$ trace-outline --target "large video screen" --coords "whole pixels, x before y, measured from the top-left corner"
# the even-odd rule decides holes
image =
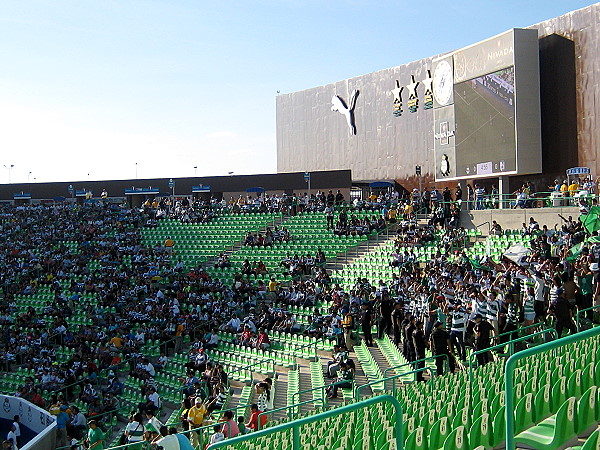
[[[514,65],[482,76],[455,84],[454,89],[456,172],[456,176],[478,176],[517,170],[516,153],[515,110],[515,76]]]

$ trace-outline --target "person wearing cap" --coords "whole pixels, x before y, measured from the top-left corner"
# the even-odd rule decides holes
[[[196,396],[195,400],[194,405],[189,409],[187,417],[187,422],[191,429],[199,428],[204,425],[204,421],[208,411],[201,398]],[[197,432],[192,432],[190,436],[190,440],[194,448],[198,448],[200,444],[199,436]]]
[[[60,411],[56,417],[56,437],[57,447],[62,447],[67,445],[67,425],[70,419],[69,415],[67,412],[68,407],[64,403],[60,407]]]
[[[104,450],[104,435],[101,430],[98,426],[96,420],[91,419],[88,423],[89,427],[87,439],[87,450]]]
[[[474,349],[477,351],[481,351],[490,347],[491,335],[494,329],[492,325],[480,314],[476,314],[473,318],[475,324],[474,329],[475,336]],[[482,366],[492,361],[490,352],[477,353],[478,366]]]
[[[3,441],[2,449],[5,450],[15,450],[15,448],[13,442],[13,441],[7,439]]]
[[[555,317],[555,328],[557,333],[557,337],[560,338],[565,328],[569,330],[572,334],[576,332],[576,327],[573,321],[573,311],[571,306],[568,301],[564,296],[564,292],[562,288],[557,288],[556,293],[557,297],[555,301],[551,303],[548,312]]]
[[[434,356],[441,356],[436,359],[436,374],[439,376],[444,374],[444,365],[445,359],[444,354],[448,359],[449,367],[452,374],[455,370],[455,360],[451,348],[450,336],[443,327],[443,323],[440,321],[435,322],[433,330],[429,338],[430,348],[431,351]]]

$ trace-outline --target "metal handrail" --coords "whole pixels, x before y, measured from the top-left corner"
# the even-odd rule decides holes
[[[516,330],[512,331],[505,332],[491,338],[494,340],[498,340],[500,337],[507,336],[508,336],[515,333],[519,333],[523,331],[528,329],[542,326],[542,328],[545,324],[541,322],[539,322],[523,327],[517,328]],[[504,344],[508,344],[508,342]],[[547,329],[549,328],[544,328]]]
[[[438,355],[432,355],[432,356],[421,359],[411,362],[404,363],[400,365],[394,366],[387,368],[383,371],[383,378],[386,378],[387,374],[388,371],[393,370],[399,369],[403,367],[409,366],[413,366],[415,364],[420,362],[424,362],[430,360],[434,360],[438,358],[443,357],[446,359],[446,364],[449,365],[449,358],[448,354],[440,354]],[[408,374],[404,374],[402,375],[406,375]]]
[[[596,337],[600,335],[600,327],[596,327],[591,329],[549,342],[533,348],[526,349],[511,356],[506,363],[505,370],[505,412],[506,434],[506,442],[505,446],[507,450],[515,450],[515,417],[514,415],[515,401],[513,394],[514,388],[514,373],[517,362],[527,357],[533,356],[538,354],[590,338]]]
[[[404,440],[402,422],[402,407],[399,401],[394,397],[390,395],[379,395],[381,396],[372,397],[360,402],[325,411],[317,414],[301,418],[294,421],[281,424],[241,436],[237,436],[214,444],[208,448],[212,450],[229,446],[234,446],[243,442],[280,432],[286,432],[292,428],[292,441],[291,450],[301,450],[300,437],[300,427],[318,421],[362,409],[377,403],[390,402],[395,410],[395,422],[394,426],[395,448],[400,450],[404,448]]]
[[[480,350],[475,351],[470,355],[468,360],[469,372],[469,386],[472,386],[473,376],[473,358],[480,354],[486,353],[492,350],[505,347],[507,345],[509,345],[509,351],[512,356],[514,353],[514,344],[531,338],[537,336],[544,334],[554,334],[555,339],[557,336],[556,330],[552,328],[547,328],[538,332],[526,335],[516,339],[509,341],[505,343],[496,345]]]
[[[321,402],[321,406],[325,409],[325,404],[323,399],[316,398],[318,399],[313,399],[286,406],[271,410],[268,410],[260,413],[258,417],[258,426],[260,429],[260,421],[261,417],[275,412],[283,411],[287,410],[287,415],[290,420],[292,419],[294,409],[305,404],[310,404],[318,402]]]
[[[323,390],[323,397],[322,397],[324,408],[327,404],[325,390],[330,387],[350,382],[352,384],[352,388],[354,391],[355,379],[349,380],[343,380],[308,389],[298,392],[292,393],[292,402],[293,404],[296,395],[300,396],[301,394],[311,392],[318,390]]]
[[[421,372],[428,371],[430,372],[430,379],[433,380],[434,378],[434,373],[432,369],[428,367],[423,367],[409,372],[404,374],[400,374],[367,383],[363,385],[358,386],[355,390],[354,396],[356,401],[360,401],[360,395],[362,390],[366,388],[376,384],[383,383],[385,388],[385,381],[393,380],[393,390],[395,390],[395,380],[404,376]]]
[[[475,229],[477,229],[487,224],[488,226],[488,235],[490,234],[491,228],[491,223],[488,221],[486,221],[480,224],[475,226]]]
[[[581,329],[581,321],[580,317],[583,313],[597,309],[600,309],[600,304],[591,307],[580,310],[577,311],[576,316],[576,321],[577,331],[579,332]]]

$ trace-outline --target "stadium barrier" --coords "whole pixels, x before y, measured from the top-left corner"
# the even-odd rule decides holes
[[[507,360],[505,368],[505,412],[506,434],[505,448],[508,450],[515,450],[515,400],[513,395],[514,387],[514,373],[518,362],[523,359],[532,356],[590,338],[600,336],[600,327],[596,327],[585,331],[567,336],[541,345],[534,348],[530,348],[514,354]]]
[[[392,390],[396,390],[395,384],[395,380],[406,376],[412,374],[428,371],[430,374],[430,382],[433,383],[435,376],[435,372],[429,367],[423,367],[403,374],[399,374],[389,377],[377,380],[358,386],[355,390],[354,397],[356,401],[360,401],[361,395],[361,391],[369,387],[383,383],[384,387],[387,380],[392,380],[393,386]]]
[[[395,449],[403,449],[404,441],[402,422],[402,407],[399,401],[395,397],[386,394],[366,399],[362,401],[301,418],[292,422],[289,422],[241,436],[237,436],[217,443],[210,446],[209,449],[213,450],[226,447],[231,446],[250,440],[280,432],[292,430],[292,443],[291,450],[302,450],[300,439],[300,427],[308,424],[355,411],[370,406],[374,404],[387,402],[392,404],[395,410],[394,419],[394,427]]]
[[[21,426],[31,431],[35,436],[28,442],[19,449],[24,450],[49,450],[54,449],[56,435],[55,437],[56,419],[49,412],[21,398],[4,395],[0,395],[0,402],[3,406],[0,410],[0,419],[12,423],[14,415],[19,415]]]

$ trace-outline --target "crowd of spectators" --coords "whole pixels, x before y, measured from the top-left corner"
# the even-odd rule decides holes
[[[580,223],[570,217],[557,229],[540,228],[534,219],[521,230],[530,239],[532,250],[525,265],[505,260],[498,264],[488,260],[475,263],[462,252],[438,252],[431,260],[417,266],[415,254],[398,249],[437,241],[441,248],[456,243],[464,230],[447,227],[437,234],[433,226],[421,227],[408,220],[398,224],[397,250],[389,259],[398,270],[390,283],[359,279],[349,292],[332,282],[325,268],[318,268],[325,256],[288,256],[281,264],[292,274],[306,275],[284,287],[274,281],[251,284],[241,273],[266,273],[259,262],[245,264],[232,284],[224,284],[201,267],[184,269],[163,244],[148,248],[141,244],[141,228],[172,213],[183,219],[195,206],[173,208],[160,202],[143,206],[140,210],[106,204],[80,207],[65,205],[15,207],[3,206],[0,212],[0,265],[3,297],[0,302],[1,342],[0,357],[6,371],[18,366],[34,370],[15,394],[60,415],[59,439],[83,436],[88,419],[101,426],[110,412],[121,410],[123,387],[119,373],[139,378],[145,400],[131,416],[130,424],[145,423],[141,436],[135,424],[127,438],[158,439],[162,436],[159,420],[155,415],[162,405],[155,380],[156,371],[168,364],[167,352],[181,350],[184,334],[201,335],[190,346],[189,372],[182,381],[189,409],[202,405],[209,412],[221,409],[227,396],[227,376],[222,367],[211,362],[205,351],[218,345],[218,330],[235,333],[238,344],[264,350],[271,346],[269,335],[272,331],[301,332],[313,337],[327,337],[351,352],[360,328],[369,345],[371,324],[378,323],[378,334],[389,333],[410,361],[417,361],[428,345],[435,354],[447,354],[454,370],[465,358],[465,344],[479,350],[489,348],[495,336],[505,333],[500,341],[506,341],[519,326],[545,321],[553,315],[558,333],[574,329],[573,310],[588,308],[600,292],[600,245],[584,246],[574,260],[568,250],[587,236]],[[285,305],[313,306],[327,304],[326,310],[317,307],[304,328]],[[339,382],[351,382],[353,369],[347,359],[336,361],[340,370],[332,374]],[[39,292],[50,293],[43,301],[43,312],[19,306],[21,299],[36,299]],[[148,340],[158,341],[163,354],[152,362],[143,352]],[[343,200],[316,194],[316,201],[325,208]],[[259,414],[269,408],[259,401],[248,424],[255,428]],[[61,365],[57,359],[58,351],[69,351],[69,360]],[[80,411],[71,404],[77,399],[87,404],[87,411]],[[478,363],[486,364],[492,356],[482,352]],[[74,315],[83,315],[84,322],[74,326]],[[234,429],[231,417],[223,417],[224,422]],[[387,210],[375,223],[390,218]],[[336,397],[338,388],[333,386],[329,394]],[[226,253],[217,260],[228,264]],[[494,233],[503,233],[496,223]]]
[[[284,227],[279,228],[276,225],[272,231],[270,227],[267,227],[264,233],[256,232],[248,232],[244,240],[244,245],[252,247],[270,247],[277,243],[291,242],[292,238],[288,230]]]

